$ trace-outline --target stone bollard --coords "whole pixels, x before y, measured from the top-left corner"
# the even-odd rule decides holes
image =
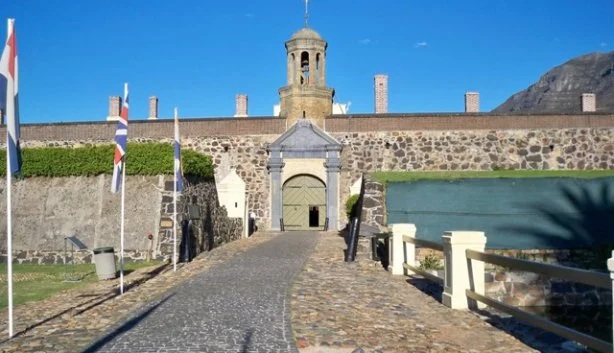
[[[392,274],[397,275],[410,274],[414,272],[407,269],[407,273],[404,271],[403,264],[407,263],[414,266],[415,262],[415,244],[411,243],[403,243],[403,236],[406,235],[415,239],[416,233],[416,228],[414,224],[408,224],[402,223],[400,224],[392,224],[392,245],[391,250],[389,253],[389,264],[391,264]]]
[[[466,289],[471,289],[477,293],[484,295],[484,262],[475,260],[468,261],[466,255],[466,250],[470,249],[478,251],[484,251],[486,242],[486,238],[484,232],[472,231],[447,231],[442,237],[444,244],[445,271],[444,282],[444,291],[442,297],[443,304],[453,309],[482,308],[486,306],[468,298],[465,293]]]

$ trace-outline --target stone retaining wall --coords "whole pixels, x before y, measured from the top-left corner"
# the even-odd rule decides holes
[[[364,186],[362,217],[362,222],[376,227],[377,228],[384,230],[386,229],[386,215],[385,192],[385,187],[380,183],[367,178],[365,181]]]
[[[13,258],[16,263],[59,264],[67,262],[84,263],[92,262],[92,250],[99,247],[112,246],[119,257],[120,245],[120,194],[110,194],[110,175],[101,175],[96,177],[30,178],[13,183]],[[124,247],[124,261],[143,260],[149,258],[169,260],[173,253],[173,182],[171,176],[126,176]],[[182,234],[181,221],[189,219],[189,208],[198,210],[198,219],[192,220],[190,247],[192,256],[240,237],[243,231],[242,220],[228,218],[225,208],[219,206],[214,180],[193,180],[188,178],[185,190],[178,199],[178,219],[177,246],[182,246]],[[2,261],[6,261],[6,214],[0,218],[0,245]],[[87,250],[73,251],[70,243],[65,243],[65,238],[73,235],[87,246]],[[6,198],[2,198],[0,205],[5,206]]]
[[[258,229],[269,229],[270,215],[269,198],[270,182],[267,167],[268,156],[265,148],[279,136],[276,135],[225,135],[227,136],[182,137],[182,148],[187,148],[211,156],[215,167],[221,165],[223,160],[227,167],[234,167],[238,175],[245,181],[249,199],[249,210],[255,213]],[[76,148],[92,144],[97,145],[110,144],[111,140],[48,140],[42,141],[30,140],[22,142],[22,148],[52,147],[71,148]],[[133,138],[129,141],[138,143],[157,142],[171,144],[173,140],[169,138],[154,139],[150,138]]]
[[[485,281],[485,290],[487,295],[495,299],[514,306],[581,306],[612,305],[612,289],[605,289],[578,283],[574,283],[529,272],[513,271],[486,264]],[[606,259],[594,249],[551,250],[537,249],[528,249],[521,252],[517,250],[489,250],[485,252],[505,256],[539,262],[552,263],[577,268],[590,269],[594,271],[606,271]],[[443,252],[425,248],[416,248],[416,266],[427,257],[439,258],[440,264],[443,268]],[[443,270],[438,270],[437,274],[442,278]]]
[[[485,290],[487,295],[506,304],[517,306],[587,306],[612,305],[612,291],[579,283],[566,282],[562,280],[544,277],[534,273],[510,271],[512,272],[491,272],[486,274]]]

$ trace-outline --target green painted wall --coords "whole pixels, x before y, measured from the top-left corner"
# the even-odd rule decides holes
[[[485,231],[487,238],[487,248],[532,249],[560,249],[614,244],[614,177],[591,179],[551,178],[497,179],[471,179],[446,181],[434,180],[403,183],[391,183],[387,185],[386,198],[388,224],[399,223],[416,223],[418,238],[441,242],[442,232],[449,230],[474,230]]]

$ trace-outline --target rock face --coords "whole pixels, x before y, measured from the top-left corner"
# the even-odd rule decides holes
[[[534,84],[510,97],[502,104],[492,111],[496,113],[577,113],[582,111],[581,104],[581,94],[586,93],[592,93],[596,95],[596,112],[614,112],[614,51],[607,53],[592,53],[575,58],[549,71]]]

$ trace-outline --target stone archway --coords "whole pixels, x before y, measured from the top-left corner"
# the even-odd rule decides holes
[[[299,175],[293,177],[284,183],[283,187],[282,196],[283,203],[282,210],[284,226],[284,230],[306,230],[323,229],[325,226],[327,212],[326,211],[326,186],[324,182],[314,176],[308,175]]]
[[[339,174],[341,166],[340,154],[343,146],[335,139],[307,119],[300,119],[267,147],[269,158],[267,165],[270,175],[270,217],[271,230],[310,229],[340,229],[339,218]],[[298,194],[301,187],[306,187],[305,192],[309,191],[308,185],[320,190],[318,198],[324,197],[324,201],[311,203],[304,201],[296,204],[297,218],[304,217],[295,221],[292,214],[285,214],[291,210],[285,207],[283,196],[285,187],[295,184],[287,184],[292,179],[298,176],[304,176],[304,186],[299,179],[292,181],[299,184],[294,191]],[[318,227],[309,227],[309,204],[317,207],[311,209],[312,225],[317,223]]]

